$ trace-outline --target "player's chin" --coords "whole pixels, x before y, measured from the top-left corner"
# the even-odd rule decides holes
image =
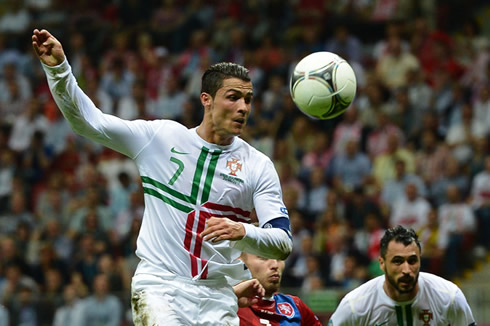
[[[235,128],[231,128],[230,133],[231,135],[235,136],[239,136],[241,135],[243,131],[243,127],[233,127]]]

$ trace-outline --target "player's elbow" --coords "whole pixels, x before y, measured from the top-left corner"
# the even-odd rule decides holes
[[[288,258],[292,251],[293,247],[293,245],[292,241],[288,236],[288,239],[283,242],[279,251],[278,252],[280,256],[276,259],[284,260]]]

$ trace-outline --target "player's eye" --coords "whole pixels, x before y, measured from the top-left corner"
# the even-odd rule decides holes
[[[252,101],[252,96],[246,96],[244,99],[246,104],[250,104]]]
[[[415,257],[411,257],[408,259],[408,263],[411,265],[416,264],[418,261],[418,257],[414,256]]]
[[[235,95],[231,95],[227,97],[229,98],[228,99],[232,100],[233,101],[237,101],[239,98],[240,97]]]

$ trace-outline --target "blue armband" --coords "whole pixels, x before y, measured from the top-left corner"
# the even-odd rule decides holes
[[[290,239],[292,239],[291,229],[290,225],[290,221],[289,218],[285,217],[279,217],[268,221],[265,225],[264,223],[263,228],[278,228],[284,230],[287,234]]]

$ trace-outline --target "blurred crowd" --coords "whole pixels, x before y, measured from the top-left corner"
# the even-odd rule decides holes
[[[419,0],[261,0],[154,0],[72,1],[50,0],[7,0],[0,3],[0,325],[30,325],[131,325],[129,295],[131,277],[138,261],[133,253],[144,207],[143,195],[136,167],[128,158],[75,135],[59,112],[49,92],[42,67],[32,51],[30,37],[33,28],[46,28],[61,41],[79,85],[102,111],[127,119],[174,119],[191,128],[199,123],[203,112],[199,100],[201,74],[212,63],[229,60],[249,67],[254,86],[253,108],[244,139],[273,159],[278,171],[292,225],[294,249],[286,264],[283,286],[300,288],[303,292],[335,287],[346,291],[381,273],[378,266],[379,241],[386,227],[402,224],[418,231],[423,247],[422,269],[452,279],[490,253],[490,7],[483,1],[467,0],[462,8],[456,1]],[[356,72],[358,88],[355,101],[343,115],[329,121],[311,120],[297,109],[289,94],[289,77],[297,61],[314,51],[333,51],[347,60]]]

